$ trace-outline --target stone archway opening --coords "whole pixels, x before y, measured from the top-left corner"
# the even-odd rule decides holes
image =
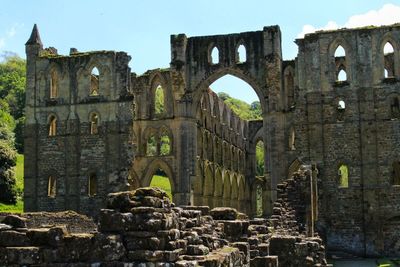
[[[156,169],[152,176],[150,183],[150,187],[157,187],[165,191],[170,199],[171,201],[172,199],[172,189],[170,179],[166,173],[162,168],[157,168],[159,169]]]
[[[262,93],[254,80],[242,73],[231,69],[226,69],[210,76],[200,87],[201,95],[197,95],[198,103],[195,113],[197,122],[196,137],[197,150],[196,158],[205,166],[214,166],[212,171],[197,172],[196,179],[203,182],[202,194],[203,198],[202,203],[211,206],[226,206],[236,208],[240,211],[248,213],[254,209],[254,192],[244,194],[245,188],[252,184],[257,175],[253,172],[254,162],[254,156],[249,155],[254,152],[254,148],[249,149],[253,152],[248,151],[248,143],[251,138],[249,128],[253,129],[263,124],[263,105],[260,101]],[[261,171],[260,176],[264,175],[264,159],[265,153],[261,153],[262,159],[259,159]],[[256,127],[252,127],[253,123],[257,123]]]
[[[261,107],[259,106],[260,100],[258,96],[252,86],[242,79],[230,74],[226,74],[216,80],[209,86],[211,90],[218,94],[224,101],[227,95],[232,98],[238,99],[245,102],[245,103],[250,104],[251,108],[257,107],[260,112],[259,119],[261,119]],[[235,113],[239,110],[234,110]]]

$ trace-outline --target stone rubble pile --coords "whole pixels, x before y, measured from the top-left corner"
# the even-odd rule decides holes
[[[308,190],[306,190],[309,180],[307,180],[307,168],[302,168],[294,173],[292,177],[284,182],[277,185],[277,201],[275,201],[273,208],[273,215],[268,220],[273,227],[274,234],[270,237],[269,244],[269,253],[272,255],[278,255],[280,266],[328,266],[325,256],[325,247],[321,239],[316,233],[314,237],[307,237],[306,233],[307,199]]]
[[[108,194],[107,208],[100,211],[97,231],[86,233],[73,233],[64,225],[48,225],[40,227],[27,227],[27,219],[16,215],[7,215],[0,225],[0,266],[51,266],[60,267],[111,266],[115,267],[130,266],[153,267],[157,266],[172,267],[208,266],[212,267],[227,266],[263,267],[292,266],[327,266],[325,258],[325,250],[320,237],[307,238],[298,226],[295,208],[301,208],[301,203],[294,204],[289,195],[294,191],[296,180],[289,181],[278,186],[278,200],[274,206],[274,215],[268,219],[249,219],[232,208],[220,207],[211,210],[204,206],[195,207],[191,206],[175,207],[168,198],[165,192],[156,188],[141,188],[131,191]]]

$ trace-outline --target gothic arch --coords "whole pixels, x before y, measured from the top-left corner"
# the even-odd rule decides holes
[[[196,163],[196,177],[194,182],[193,180],[193,188],[194,194],[198,195],[202,195],[203,193],[203,183],[204,177],[203,166],[203,162],[201,159],[197,158]]]
[[[222,197],[223,193],[223,180],[222,173],[221,169],[217,167],[216,169],[215,176],[214,194],[214,196],[218,197]]]
[[[290,65],[284,69],[283,74],[283,84],[284,82],[283,89],[283,98],[282,96],[283,102],[283,106],[285,110],[290,110],[293,105],[294,105],[295,99],[295,83],[294,81],[295,77],[295,73],[294,68]]]
[[[337,69],[335,61],[335,55],[336,49],[340,46],[342,46],[345,52],[345,63],[346,81],[351,82],[352,78],[352,48],[345,38],[341,36],[339,36],[330,43],[327,53],[329,65],[328,66],[329,70],[328,70],[331,81],[334,82],[337,80]]]
[[[208,63],[212,65],[216,65],[221,63],[222,59],[221,61],[223,54],[222,56],[222,51],[220,47],[214,42],[211,42],[208,47],[207,51],[207,55]],[[216,60],[212,58],[212,53],[215,48],[218,50],[218,61],[215,63],[212,62]]]
[[[204,177],[205,176],[203,187],[203,195],[206,196],[213,196],[214,190],[214,181],[213,172],[210,164],[205,163]]]
[[[241,201],[246,199],[246,190],[245,179],[243,175],[239,175],[239,180],[238,195],[238,199]]]
[[[398,77],[400,74],[399,67],[400,63],[399,54],[399,45],[398,41],[396,41],[394,36],[393,36],[392,32],[387,32],[382,38],[378,44],[378,49],[379,49],[377,54],[379,58],[378,59],[379,68],[382,70],[380,79],[384,78],[385,61],[384,56],[384,47],[386,43],[390,43],[393,48],[393,70],[394,74],[393,77]]]
[[[266,94],[265,90],[252,75],[238,68],[232,67],[220,67],[210,74],[205,76],[198,84],[194,86],[193,99],[193,103],[199,103],[202,93],[207,90],[211,84],[220,78],[228,74],[229,74],[246,82],[251,86],[256,93],[260,101],[261,105],[263,111],[266,110],[264,99],[265,99]],[[195,114],[196,110],[192,110],[193,114]],[[193,105],[195,109],[198,105]]]
[[[236,43],[235,48],[235,60],[236,64],[242,64],[247,62],[248,60],[248,52],[247,54],[248,48],[246,44],[243,39],[241,39]],[[245,51],[244,50],[245,56],[244,54],[245,58],[246,59],[240,58],[240,55],[239,50],[240,46],[243,46]]]
[[[231,187],[232,185],[231,194],[231,199],[234,200],[238,200],[238,178],[236,173],[233,173],[231,177],[232,181],[231,179]]]
[[[172,169],[168,163],[160,159],[154,159],[154,160],[150,162],[144,173],[145,173],[144,179],[142,181],[141,185],[144,186],[150,186],[151,180],[154,174],[158,169],[162,169],[168,177],[171,185],[171,191],[173,196],[175,191],[176,186],[174,178],[175,177],[174,173]]]
[[[224,171],[223,176],[223,198],[229,200],[230,200],[231,196],[231,179],[230,175],[231,176],[229,171]]]
[[[154,136],[155,140],[154,141],[156,145],[158,144],[159,140],[158,132],[156,128],[150,126],[148,127],[147,127],[143,130],[141,146],[143,154],[146,154],[147,152],[147,148],[148,142],[150,137]],[[159,151],[156,151],[156,155],[157,153]]]
[[[158,70],[151,73],[148,84],[149,88],[148,95],[148,103],[151,103],[148,108],[149,108],[148,112],[151,118],[155,118],[155,99],[156,89],[161,86],[163,93],[165,111],[158,117],[161,118],[169,117],[173,115],[173,108],[174,104],[172,91],[167,79]]]

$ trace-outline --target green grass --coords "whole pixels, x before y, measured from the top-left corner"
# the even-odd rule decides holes
[[[23,192],[24,184],[23,176],[24,174],[24,155],[20,154],[17,155],[17,156],[16,173],[16,181],[17,189],[21,192]]]
[[[0,204],[0,212],[8,212],[19,213],[23,212],[23,201],[22,196],[24,185],[23,177],[24,169],[24,155],[18,153],[17,157],[17,161],[15,170],[16,174],[16,186],[18,193],[18,197],[16,205],[9,205],[1,203]]]
[[[154,175],[151,181],[150,186],[153,187],[158,187],[164,190],[172,201],[171,185],[168,177],[156,175]]]
[[[0,212],[7,212],[18,213],[22,213],[23,211],[23,201],[19,196],[19,200],[18,198],[16,205],[9,205],[1,203],[0,204]]]
[[[0,212],[12,212],[19,213],[23,212],[23,203],[22,194],[24,187],[23,177],[24,169],[24,155],[18,153],[17,158],[17,162],[15,171],[16,173],[16,183],[17,189],[19,193],[18,199],[16,205],[7,205],[0,202]],[[162,176],[154,175],[151,182],[150,186],[154,187],[158,187],[164,190],[172,201],[171,185],[168,177]]]

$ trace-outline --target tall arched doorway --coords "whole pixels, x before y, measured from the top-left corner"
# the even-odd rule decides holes
[[[174,175],[170,166],[168,163],[159,159],[157,159],[150,163],[147,169],[146,173],[142,181],[142,185],[144,186],[157,187],[162,189],[167,192],[168,195],[171,200],[174,200],[174,192],[175,188],[174,179]]]
[[[170,180],[168,176],[165,171],[161,168],[158,168],[154,173],[152,176],[150,183],[150,187],[157,187],[165,191],[170,199],[171,201],[172,199],[172,192]]]
[[[262,105],[259,100],[260,88],[254,89],[256,82],[244,74],[230,70],[226,70],[220,73],[214,74],[203,82],[204,87],[200,89],[201,94],[198,98],[198,104],[195,112],[197,124],[197,135],[197,159],[206,164],[210,163],[224,171],[217,171],[211,180],[211,171],[207,176],[207,171],[203,172],[205,179],[204,184],[210,187],[214,179],[214,195],[203,187],[204,204],[219,205],[234,207],[242,211],[249,211],[253,200],[253,194],[244,194],[244,187],[253,188],[245,184],[251,184],[255,177],[247,172],[248,168],[252,168],[251,161],[248,161],[249,154],[247,150],[251,132],[255,128],[250,126],[254,123],[263,125],[262,110]],[[262,163],[260,176],[263,174],[265,159],[258,160]],[[210,196],[214,198],[213,203],[209,200]],[[238,177],[243,177],[239,181]],[[260,155],[264,157],[264,153]]]

